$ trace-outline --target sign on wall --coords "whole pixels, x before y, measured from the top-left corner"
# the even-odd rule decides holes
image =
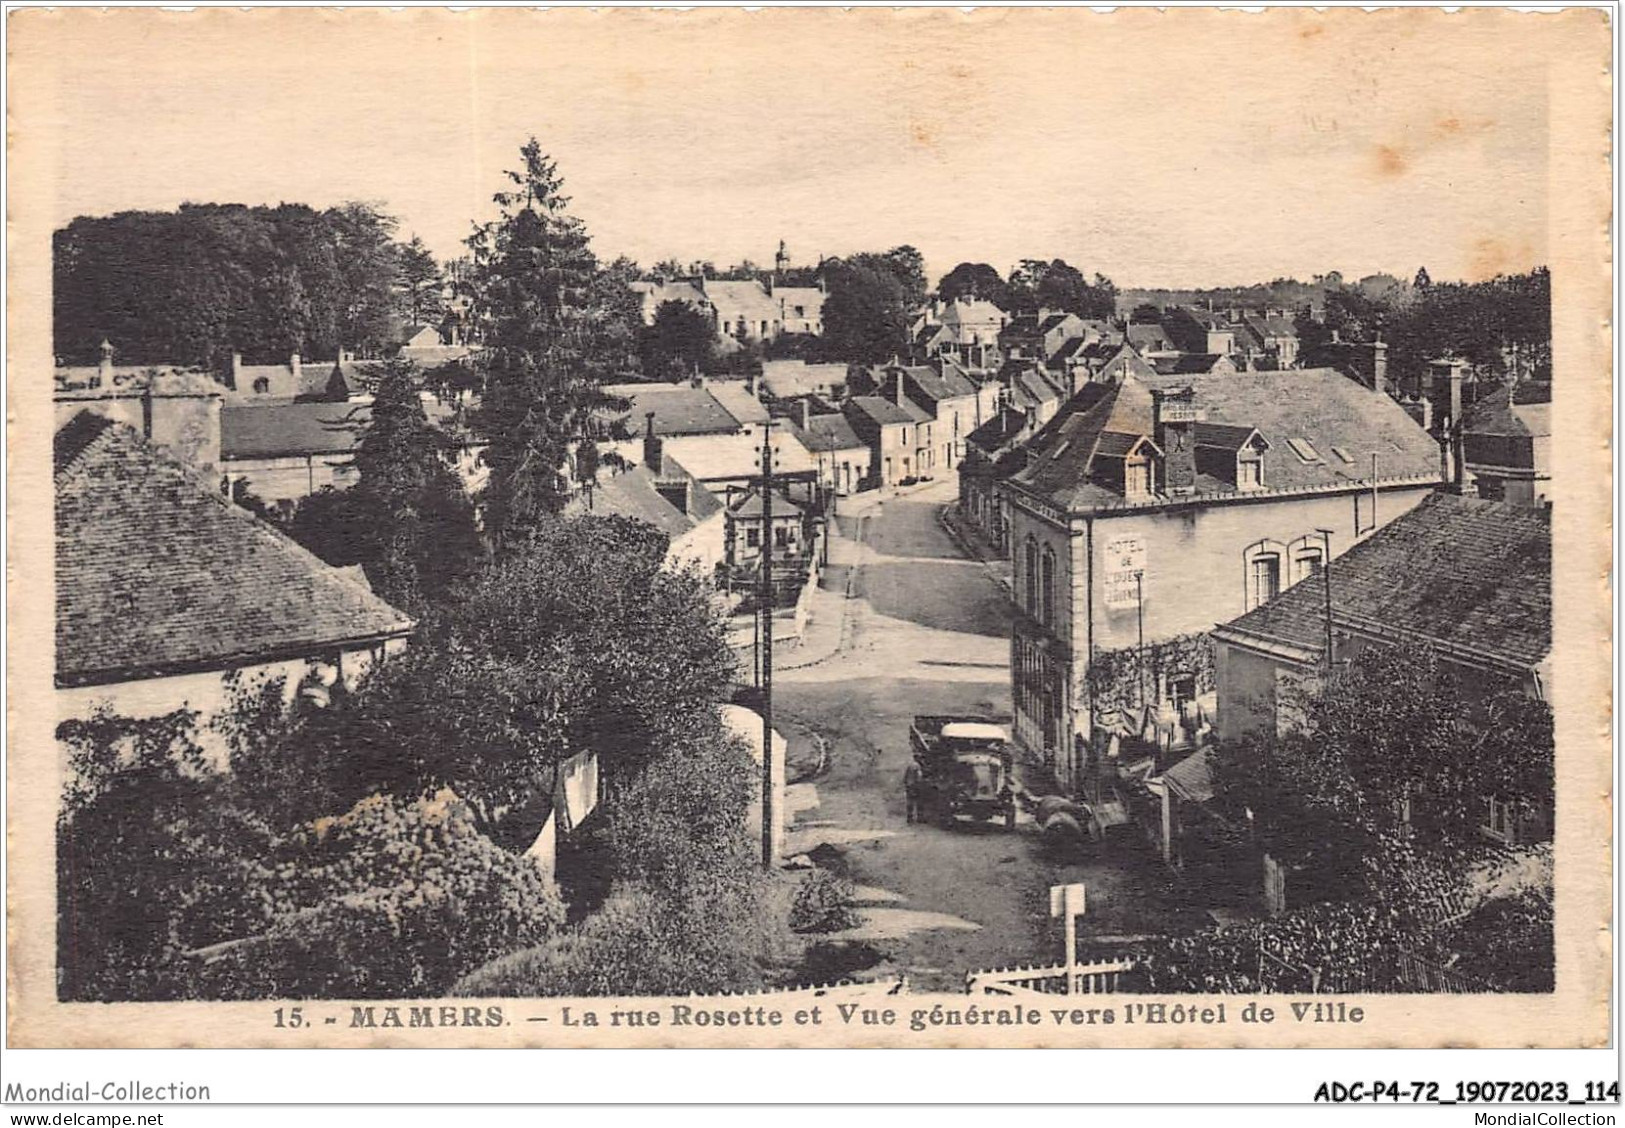
[[[1136,534],[1120,534],[1109,539],[1104,546],[1104,602],[1108,609],[1134,608],[1139,603],[1140,585],[1135,578],[1146,570],[1146,546],[1143,536]]]

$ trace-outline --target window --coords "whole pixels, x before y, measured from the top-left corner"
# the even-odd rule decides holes
[[[789,529],[785,526],[778,526],[773,529],[775,547],[782,549],[787,547],[789,542]]]
[[[1151,494],[1151,467],[1149,461],[1131,461],[1125,463],[1125,495],[1131,497],[1143,497]]]
[[[253,385],[253,391],[257,394],[267,394],[269,391],[269,380],[265,377],[261,377],[254,380]]]
[[[793,307],[795,317],[800,318],[805,318],[805,307],[801,305],[797,305]]]
[[[1294,573],[1294,582],[1314,577],[1321,572],[1323,565],[1323,552],[1319,547],[1301,549],[1296,552],[1293,559]]]
[[[1354,460],[1350,454],[1343,448],[1339,446],[1334,446],[1331,448],[1335,457],[1344,464],[1352,464]]]
[[[1035,542],[1030,536],[1025,545],[1024,590],[1023,595],[1025,608],[1029,614],[1036,614],[1037,606],[1038,564],[1038,550]]]
[[[1306,464],[1319,462],[1323,461],[1320,455],[1307,440],[1294,437],[1287,440],[1289,446],[1297,457]]]
[[[1053,627],[1055,621],[1055,555],[1052,549],[1046,547],[1043,553],[1041,583],[1041,617],[1043,622]]]
[[[759,534],[759,528],[752,526],[747,526],[745,530],[745,543],[747,547],[758,547],[760,543]]]
[[[1248,580],[1248,604],[1249,608],[1260,606],[1276,596],[1280,589],[1280,557],[1274,553],[1256,555],[1249,561]]]
[[[1261,459],[1238,456],[1237,471],[1237,488],[1243,490],[1260,488],[1262,484],[1261,465]]]

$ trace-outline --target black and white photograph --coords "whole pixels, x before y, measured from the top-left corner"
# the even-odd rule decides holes
[[[12,11],[10,277],[10,1038],[26,1045],[1044,1045],[1572,1045],[1607,1040],[1610,886],[1607,76],[1609,22],[1592,14],[1265,11],[473,11]]]

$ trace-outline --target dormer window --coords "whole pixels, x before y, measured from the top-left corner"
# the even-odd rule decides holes
[[[1236,486],[1238,490],[1248,490],[1262,488],[1262,460],[1256,452],[1245,451],[1237,457],[1236,470]]]
[[[1152,492],[1152,467],[1149,459],[1130,460],[1125,463],[1124,478],[1124,488],[1125,496],[1131,498],[1142,498],[1150,496]]]

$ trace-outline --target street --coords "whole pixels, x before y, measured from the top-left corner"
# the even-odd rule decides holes
[[[1060,961],[1060,927],[1048,914],[1050,885],[1085,881],[1089,905],[1079,935],[1132,935],[1165,930],[1190,917],[1170,894],[1168,874],[1156,860],[1128,845],[1100,855],[1061,859],[1048,857],[1031,822],[1015,829],[966,823],[952,829],[906,823],[902,778],[909,759],[908,726],[914,713],[1010,713],[1008,600],[990,566],[967,557],[942,523],[942,511],[956,497],[953,477],[905,496],[851,499],[840,519],[823,588],[848,593],[839,644],[827,658],[776,674],[775,716],[794,743],[819,734],[828,749],[822,772],[799,786],[788,853],[811,852],[818,862],[843,870],[858,886],[864,924],[840,938],[865,941],[920,988],[961,989],[968,970]]]

